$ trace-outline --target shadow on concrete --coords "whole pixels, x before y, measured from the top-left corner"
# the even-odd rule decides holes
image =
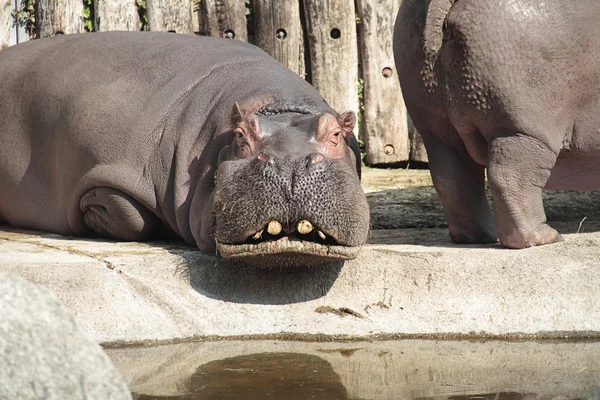
[[[198,251],[178,253],[185,261],[189,281],[193,289],[210,298],[237,303],[278,305],[302,302],[316,299],[325,296],[339,275],[344,263],[336,262],[320,266],[301,268],[258,268],[204,254]]]
[[[343,262],[334,262],[317,266],[304,267],[264,268],[249,266],[203,253],[181,240],[145,242],[153,247],[162,249],[180,257],[183,261],[178,268],[178,272],[184,279],[188,279],[193,289],[210,298],[237,303],[282,305],[308,301],[325,296],[337,278],[344,264]],[[9,232],[39,236],[46,239],[51,239],[66,244],[73,240],[94,243],[124,243],[108,239],[63,236],[51,233],[18,229],[5,225],[0,225],[0,229]]]
[[[366,195],[370,206],[372,233],[368,243],[375,244],[409,244],[440,247],[471,246],[454,244],[450,240],[442,206],[433,186],[415,186],[399,189],[395,189],[369,193]],[[585,192],[563,191],[544,191],[543,200],[548,223],[560,232],[565,234],[570,233],[600,231],[600,191]],[[487,195],[488,201],[493,211],[493,201],[489,189]],[[475,245],[479,247],[498,247],[495,245]]]

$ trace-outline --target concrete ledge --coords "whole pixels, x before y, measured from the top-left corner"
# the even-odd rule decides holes
[[[159,341],[197,337],[276,337],[280,335],[346,337],[421,335],[519,336],[523,334],[538,337],[582,336],[600,338],[600,284],[600,233],[567,234],[565,243],[524,250],[506,250],[496,246],[458,246],[450,243],[445,229],[376,230],[357,260],[327,268],[303,270],[257,270],[223,262],[188,247],[175,244],[114,243],[110,241],[69,239],[53,235],[22,232],[0,226],[0,270],[11,271],[53,291],[75,314],[83,329],[100,343]]]

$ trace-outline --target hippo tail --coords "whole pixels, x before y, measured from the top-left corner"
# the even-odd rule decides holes
[[[443,39],[443,28],[448,14],[452,6],[457,0],[429,0],[427,10],[423,38],[423,45],[425,56],[425,62],[428,68],[432,71],[442,45]]]

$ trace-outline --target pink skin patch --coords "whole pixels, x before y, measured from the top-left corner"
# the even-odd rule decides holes
[[[268,162],[270,159],[270,157],[266,154],[262,152],[258,154],[257,158],[262,161],[264,162]]]

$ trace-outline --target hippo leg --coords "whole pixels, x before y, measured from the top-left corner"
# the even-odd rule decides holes
[[[548,145],[537,139],[524,135],[502,135],[491,142],[489,149],[488,179],[494,200],[497,217],[497,225],[501,243],[505,246],[511,248],[523,248],[552,243],[564,240],[558,232],[545,223],[546,219],[542,199],[542,190],[545,186],[550,176],[550,172],[556,161],[557,153],[551,150]]]
[[[83,213],[85,224],[99,236],[128,241],[139,241],[149,239],[161,222],[157,216],[130,196],[118,190],[108,187],[96,187],[86,192],[80,202],[80,207]]]
[[[443,205],[451,239],[458,243],[493,243],[498,241],[494,217],[485,195],[485,167],[475,162],[468,157],[461,156],[453,147],[447,145],[439,140],[433,135],[423,132],[422,136],[426,147],[430,163],[430,170],[434,185]]]

